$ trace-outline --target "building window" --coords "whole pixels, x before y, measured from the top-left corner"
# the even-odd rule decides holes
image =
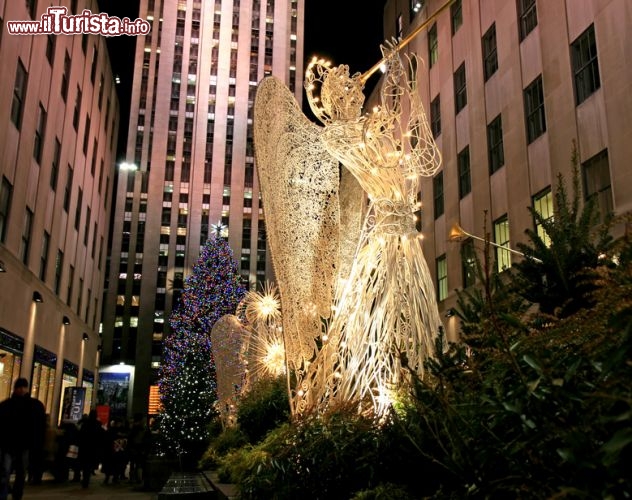
[[[54,149],[53,159],[51,167],[50,186],[53,191],[56,191],[57,184],[59,172],[60,154],[61,148],[61,144],[59,139],[55,138],[55,142]]]
[[[50,65],[52,66],[54,61],[54,56],[56,41],[56,37],[51,34],[47,35],[46,57]]]
[[[73,126],[75,130],[76,132],[78,127],[80,117],[80,113],[82,97],[82,92],[79,86],[77,86],[77,91],[75,105],[73,115]]]
[[[64,211],[68,212],[70,204],[71,192],[72,188],[73,176],[73,172],[72,167],[68,164],[68,169],[65,189],[64,194],[63,207]]]
[[[488,150],[490,174],[492,174],[501,168],[504,164],[504,154],[502,128],[502,119],[500,113],[487,127],[487,134]]]
[[[66,102],[68,91],[69,86],[70,74],[71,63],[69,55],[66,50],[64,60],[64,71],[62,76],[61,87],[61,93],[63,101]]]
[[[403,37],[403,28],[404,30],[403,23],[403,16],[401,13],[397,16],[396,27],[397,38],[400,39]]]
[[[435,219],[443,215],[444,211],[444,193],[443,176],[443,172],[439,172],[433,179],[433,186],[434,208],[434,215]]]
[[[546,131],[546,122],[542,81],[541,75],[524,90],[524,98],[525,114],[527,129],[527,138],[529,144]]]
[[[66,302],[68,306],[71,306],[71,301],[73,288],[74,276],[74,267],[70,265],[69,270],[69,274],[67,292],[67,300]]]
[[[533,197],[533,209],[544,221],[552,220],[554,214],[552,193],[550,187]],[[535,219],[535,229],[538,236],[548,248],[551,244],[551,240],[539,219]]]
[[[506,215],[494,222],[494,241],[498,246],[495,247],[497,271],[501,272],[511,267],[511,254],[508,249],[510,246],[509,223]]]
[[[469,147],[465,147],[457,156],[457,163],[459,179],[459,197],[461,199],[471,192],[471,181],[470,162]]]
[[[102,108],[102,103],[104,94],[105,82],[103,72],[100,77],[98,95],[98,107],[100,111]]]
[[[61,283],[61,278],[63,266],[63,259],[64,253],[60,250],[58,250],[55,263],[55,268],[54,289],[56,294],[59,295],[60,291]]]
[[[28,75],[20,59],[18,59],[13,95],[13,98],[11,112],[11,120],[18,130],[20,129],[21,125],[24,103],[27,85]]]
[[[50,236],[48,232],[44,231],[43,236],[42,242],[40,263],[39,278],[41,281],[45,281],[46,277],[47,266],[49,249],[50,240]]]
[[[436,259],[437,290],[437,300],[441,301],[445,300],[448,296],[448,285],[447,262],[446,256],[445,254]]]
[[[452,35],[454,35],[459,28],[463,24],[462,4],[462,0],[457,0],[450,6],[451,18],[451,27]]]
[[[29,14],[29,16],[33,19],[35,18],[36,10],[37,0],[26,0],[26,3]]]
[[[598,89],[600,88],[600,79],[594,25],[591,25],[588,29],[581,34],[571,46],[571,54],[575,88],[576,104],[579,105]]]
[[[432,67],[438,60],[438,43],[437,24],[435,23],[428,31],[428,40],[429,58],[428,56],[429,63],[429,67]]]
[[[462,267],[463,287],[466,288],[475,284],[476,282],[476,273],[477,267],[474,243],[472,239],[468,239],[461,244],[461,261]]]
[[[85,223],[84,234],[84,246],[87,246],[89,238],[90,223],[91,215],[91,209],[89,206],[87,209],[87,214]]]
[[[440,93],[432,101],[430,105],[430,121],[431,131],[434,138],[437,138],[441,133],[441,123],[440,100]]]
[[[79,284],[77,302],[77,315],[80,316],[81,314],[82,299],[83,291],[83,278],[79,278]]]
[[[498,70],[498,65],[496,35],[495,22],[485,34],[482,39],[483,62],[484,72],[484,80],[486,81]]]
[[[601,220],[603,221],[605,217],[613,211],[613,202],[609,169],[608,151],[604,150],[582,164],[585,200],[595,197]]]
[[[96,75],[97,71],[98,59],[98,48],[97,50],[96,46],[97,45],[93,46],[92,56],[91,69],[91,83],[94,84],[95,82]]]
[[[467,102],[466,74],[465,71],[465,63],[462,63],[459,67],[454,74],[454,83],[455,105],[455,113],[457,114],[466,106]]]
[[[24,224],[22,233],[20,249],[19,256],[20,260],[26,265],[28,265],[28,260],[30,247],[31,235],[33,216],[33,212],[27,207],[25,214]]]
[[[78,193],[78,198],[76,207],[75,218],[74,224],[75,230],[79,231],[79,227],[81,218],[82,203],[83,191],[80,187]]]
[[[41,103],[39,105],[35,133],[34,141],[33,156],[37,163],[40,164],[43,147],[46,124],[47,115],[46,111]]]
[[[87,155],[89,140],[90,127],[91,121],[89,115],[86,120],[84,132],[83,145],[82,149],[84,155]]]
[[[537,19],[536,0],[517,0],[518,10],[519,28],[520,42],[536,27],[538,22]]]
[[[4,242],[5,240],[11,203],[12,193],[12,186],[4,176],[2,179],[2,184],[0,190],[0,242]]]

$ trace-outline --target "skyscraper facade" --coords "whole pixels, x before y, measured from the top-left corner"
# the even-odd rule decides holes
[[[104,38],[96,35],[11,35],[8,30],[8,21],[37,21],[51,4],[65,6],[72,15],[85,9],[98,13],[97,0],[68,0],[45,2],[2,0],[0,4],[0,66],[3,75],[0,84],[0,258],[0,400],[10,395],[13,380],[21,376],[31,381],[31,395],[42,400],[51,416],[51,424],[56,425],[65,388],[69,386],[87,387],[83,408],[79,408],[79,416],[90,409],[97,364],[104,278],[119,115],[117,94]]]
[[[222,228],[239,263],[243,280],[253,287],[271,277],[272,271],[266,249],[266,233],[254,162],[253,139],[253,103],[258,82],[268,74],[284,80],[300,102],[302,93],[304,0],[141,0],[139,17],[151,22],[152,32],[137,39],[126,162],[136,170],[121,170],[117,189],[103,327],[104,339],[104,363],[130,365],[131,383],[130,412],[147,412],[160,363],[163,339],[168,330],[169,315],[178,298],[184,280],[199,256],[200,248],[212,232]]]
[[[583,0],[576,2],[523,0],[456,0],[434,17],[446,0],[389,0],[385,7],[385,37],[406,37],[418,28],[422,28],[403,51],[415,52],[426,61],[418,69],[418,82],[431,128],[443,157],[443,168],[432,178],[424,180],[421,193],[424,205],[420,224],[425,237],[424,252],[434,276],[439,307],[446,313],[457,303],[455,289],[468,288],[476,283],[475,254],[482,251],[482,243],[471,238],[459,241],[449,239],[455,223],[473,235],[509,248],[526,241],[525,228],[532,228],[544,235],[527,208],[531,207],[546,218],[553,216],[553,198],[558,174],[563,174],[570,189],[573,157],[576,153],[583,199],[595,196],[601,213],[624,214],[632,210],[631,145],[628,125],[632,120],[632,67],[627,64],[632,26],[632,6],[624,0]],[[494,248],[497,271],[509,268],[518,256],[502,248]],[[455,318],[446,319],[448,334],[455,338]],[[617,225],[613,231],[619,236],[623,228]]]

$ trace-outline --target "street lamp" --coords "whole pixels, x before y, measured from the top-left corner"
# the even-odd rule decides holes
[[[455,242],[459,242],[467,238],[471,238],[510,252],[518,255],[524,258],[532,260],[542,264],[542,260],[532,256],[527,256],[522,252],[513,249],[507,246],[500,245],[487,239],[474,235],[464,230],[458,223],[454,223],[450,231],[449,236],[449,240]]]

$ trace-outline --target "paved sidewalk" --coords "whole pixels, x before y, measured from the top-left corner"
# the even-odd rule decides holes
[[[158,496],[157,492],[135,491],[140,487],[137,485],[132,485],[127,481],[123,481],[115,485],[110,484],[106,485],[103,484],[104,476],[100,471],[91,477],[90,484],[87,489],[83,489],[80,483],[74,482],[68,482],[60,484],[55,483],[50,476],[45,475],[42,484],[38,485],[26,485],[24,493],[23,500],[39,499],[54,500],[68,499],[77,500],[83,499],[98,500],[157,500]]]

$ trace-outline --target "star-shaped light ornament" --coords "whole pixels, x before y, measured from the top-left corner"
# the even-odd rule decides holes
[[[228,226],[223,224],[221,220],[220,220],[215,224],[211,224],[211,228],[213,232],[216,236],[223,237],[228,237]]]

